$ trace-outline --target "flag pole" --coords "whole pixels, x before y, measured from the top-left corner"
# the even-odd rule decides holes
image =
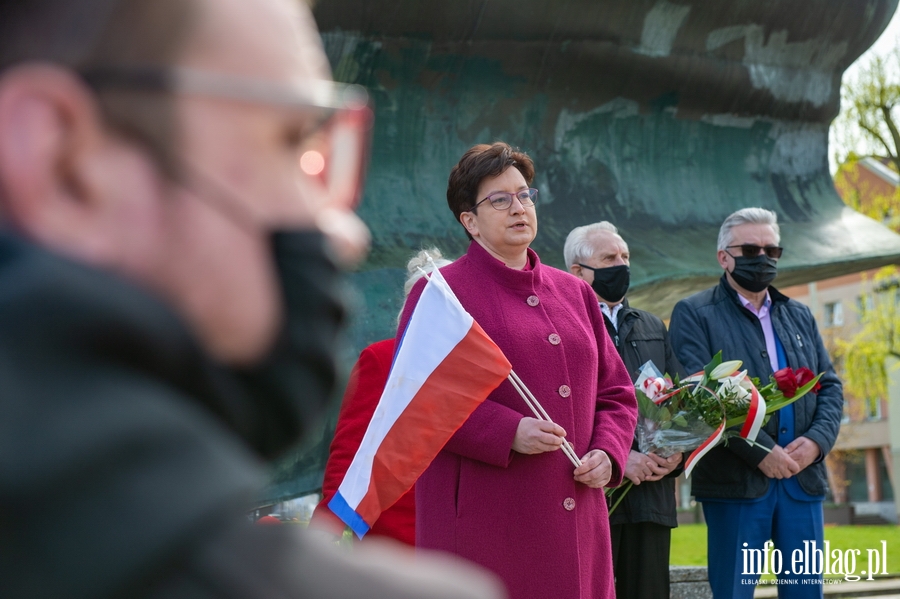
[[[537,419],[542,421],[553,422],[542,406],[530,391],[524,384],[515,372],[511,370],[508,379],[534,414]],[[576,468],[582,465],[581,461],[577,456],[568,441],[563,439],[561,448],[566,456]]]
[[[508,379],[532,411],[537,419],[542,421],[553,422],[543,407],[514,371],[511,369]],[[576,468],[581,466],[582,462],[575,453],[570,443],[563,438],[561,448],[566,456]],[[426,280],[431,279],[431,274],[420,267],[417,269],[422,273]],[[431,256],[427,256],[435,269],[432,270],[438,270]]]

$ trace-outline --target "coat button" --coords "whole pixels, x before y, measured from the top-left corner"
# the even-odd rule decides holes
[[[783,427],[780,432],[782,433],[780,434],[787,434],[787,428]]]
[[[559,335],[555,333],[551,334],[550,334],[548,338],[549,342],[553,345],[558,345],[561,341],[561,339]]]
[[[561,385],[563,386],[560,386],[558,391],[561,397],[566,398],[570,396],[571,392],[571,391],[570,387],[566,385]]]
[[[574,510],[575,506],[575,501],[572,497],[567,497],[563,502],[563,506],[567,511],[571,511]]]
[[[528,297],[526,301],[529,306],[533,307],[537,306],[540,302],[539,298],[535,295],[532,295]]]

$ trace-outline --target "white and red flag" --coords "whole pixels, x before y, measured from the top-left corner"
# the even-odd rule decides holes
[[[362,539],[382,512],[395,503],[413,484],[468,417],[501,382],[509,376],[512,367],[499,348],[464,309],[438,270],[431,274],[397,347],[385,388],[361,443],[335,495],[328,507]]]

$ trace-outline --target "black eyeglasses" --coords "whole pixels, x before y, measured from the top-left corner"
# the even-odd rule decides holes
[[[500,211],[509,209],[515,197],[524,207],[534,206],[538,191],[536,188],[528,188],[515,193],[507,192],[497,192],[490,195],[475,204],[469,212],[474,212],[477,207],[484,202],[489,201],[491,206],[495,209]]]
[[[741,255],[746,258],[753,258],[758,256],[761,252],[765,252],[766,256],[771,259],[777,259],[781,257],[783,253],[783,248],[776,246],[761,246],[749,244],[738,245],[726,246],[726,249],[735,248],[741,248]]]

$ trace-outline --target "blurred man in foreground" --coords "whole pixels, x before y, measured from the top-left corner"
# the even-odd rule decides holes
[[[258,527],[241,516],[264,481],[264,462],[294,444],[334,387],[334,342],[344,315],[333,254],[349,262],[364,255],[368,233],[352,212],[362,161],[365,120],[359,97],[328,82],[328,68],[308,8],[290,0],[0,0],[0,407],[0,582],[6,597],[494,597],[494,583],[464,566],[401,563],[392,551],[346,557],[301,537],[296,526]]]

